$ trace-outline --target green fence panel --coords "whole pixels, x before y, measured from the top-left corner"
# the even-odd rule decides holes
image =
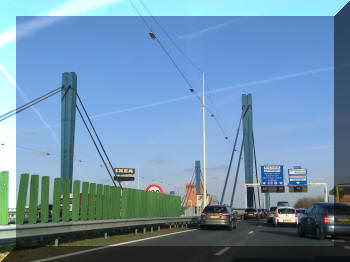
[[[70,210],[70,180],[68,179],[63,179],[63,192],[62,209],[62,221],[64,222],[68,222],[70,218],[70,214],[69,216]]]
[[[49,185],[50,177],[48,176],[43,176],[41,179],[41,194],[40,213],[40,222],[43,223],[47,223],[48,221],[50,209],[49,211]]]
[[[112,194],[112,202],[113,218],[115,219],[120,218],[120,188],[118,187],[112,187],[112,189],[111,189],[113,193]]]
[[[52,221],[55,222],[59,222],[62,210],[61,207],[61,197],[62,183],[62,179],[60,178],[55,178],[54,181],[53,199],[52,216]]]
[[[104,185],[103,196],[103,203],[102,208],[103,206],[102,213],[102,219],[108,219],[109,209],[108,211],[109,207],[110,193],[110,187],[108,185]]]
[[[89,200],[88,217],[89,220],[95,220],[96,208],[96,183],[91,183],[90,185]]]
[[[128,199],[128,190],[130,189],[124,188],[123,187],[121,194],[122,194],[121,211],[121,217],[123,218],[127,218],[127,211],[128,201],[127,203]]]
[[[72,208],[72,221],[77,221],[79,220],[80,202],[81,204],[80,191],[80,182],[81,181],[77,180],[73,182],[73,191]]]
[[[96,218],[97,220],[101,220],[102,218],[102,196],[103,186],[102,184],[98,184],[97,187],[96,205]]]
[[[7,225],[9,216],[8,215],[8,202],[9,182],[9,172],[7,171],[4,171],[0,172],[0,225]]]
[[[88,205],[88,201],[89,195],[88,197],[89,183],[87,182],[83,182],[82,185],[82,192],[81,205],[81,209],[80,220],[87,220]]]
[[[108,213],[108,219],[112,219],[113,217],[113,202],[112,204],[113,198],[113,187],[115,186],[109,186],[109,198],[108,202],[109,206]]]
[[[135,207],[136,213],[136,217],[143,217],[142,210],[143,212],[142,207],[142,205],[141,190],[135,190],[136,200]]]
[[[27,198],[28,186],[29,178],[29,174],[21,174],[19,189],[17,202],[16,209],[16,224],[22,224],[24,223],[25,211],[25,207]]]
[[[30,191],[29,208],[28,223],[33,224],[37,223],[38,215],[38,198],[39,180],[39,176],[37,175],[33,175],[31,176],[30,187]]]

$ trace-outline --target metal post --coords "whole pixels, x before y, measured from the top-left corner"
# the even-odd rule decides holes
[[[66,87],[70,86],[70,88],[67,88],[62,91],[61,102],[61,179],[70,179],[70,192],[72,188],[73,170],[74,144],[75,126],[76,104],[77,82],[77,77],[76,73],[72,72],[65,72],[62,76],[62,86]]]
[[[203,196],[203,206],[205,207],[207,204],[207,194],[206,175],[206,148],[205,129],[205,104],[204,85],[204,71],[202,74],[202,85],[203,89],[202,106],[203,127],[203,185],[204,189]]]
[[[137,188],[140,189],[140,167],[138,167],[138,173],[137,171],[138,179],[137,184]]]

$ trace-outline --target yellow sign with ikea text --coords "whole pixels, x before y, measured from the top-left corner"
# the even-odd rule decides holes
[[[124,175],[130,175],[135,174],[135,169],[133,168],[114,168],[114,170],[115,174]]]

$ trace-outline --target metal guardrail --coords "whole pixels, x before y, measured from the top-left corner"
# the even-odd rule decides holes
[[[34,237],[40,237],[54,235],[59,235],[69,233],[97,230],[107,230],[115,228],[128,227],[132,227],[173,223],[193,223],[198,221],[198,216],[194,217],[171,217],[149,218],[116,219],[108,220],[82,221],[71,222],[47,223],[17,225],[0,226],[0,240],[10,240]]]

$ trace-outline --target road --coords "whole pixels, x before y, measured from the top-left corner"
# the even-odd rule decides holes
[[[262,221],[240,221],[236,230],[230,231],[217,228],[205,230],[193,229],[160,237],[155,237],[145,240],[130,242],[125,245],[120,245],[91,251],[91,252],[82,251],[82,253],[71,256],[67,256],[51,260],[40,260],[43,261],[61,261],[59,262],[82,261],[86,262],[95,261],[117,261],[119,257],[131,261],[253,261],[274,261],[284,258],[284,262],[295,261],[301,258],[305,261],[350,261],[350,239],[333,239],[318,240],[310,236],[302,238],[297,236],[295,227],[275,227]]]

